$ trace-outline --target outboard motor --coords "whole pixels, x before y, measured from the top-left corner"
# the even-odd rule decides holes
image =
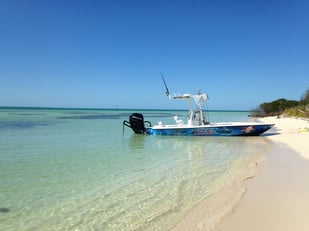
[[[144,121],[144,118],[142,114],[138,113],[134,113],[130,115],[129,120],[130,121],[125,120],[123,121],[123,125],[124,125],[131,128],[135,133],[140,134],[144,134],[146,131],[145,124],[148,124],[148,126],[151,126],[151,123],[148,121]]]

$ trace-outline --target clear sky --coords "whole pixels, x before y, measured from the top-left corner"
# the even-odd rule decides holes
[[[281,98],[299,100],[301,96],[309,87],[309,0],[197,0],[193,1],[175,0],[83,0],[0,0],[0,106],[86,107],[106,108],[186,108],[185,102],[170,101],[165,95],[165,90],[160,75],[162,71],[171,93],[196,93],[198,89],[209,94],[210,99],[208,109],[240,109],[249,110],[264,102],[268,102]]]

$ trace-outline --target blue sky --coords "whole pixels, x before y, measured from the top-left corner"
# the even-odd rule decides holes
[[[160,75],[162,71],[171,93],[196,93],[198,89],[209,94],[210,99],[208,109],[250,110],[261,103],[283,98],[299,100],[301,96],[309,87],[309,2],[305,0],[261,0],[257,1],[237,0],[200,0],[192,1],[146,0],[110,1],[76,0],[0,0],[0,106],[90,107],[105,108],[185,108],[187,103],[171,101],[165,95],[165,90]]]

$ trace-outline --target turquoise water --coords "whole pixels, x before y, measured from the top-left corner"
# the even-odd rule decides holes
[[[0,230],[167,230],[172,227],[191,209],[198,203],[213,195],[225,185],[239,175],[240,170],[246,169],[250,161],[260,154],[266,143],[263,137],[166,137],[137,135],[127,128],[122,132],[122,122],[135,110],[37,109],[11,109],[1,108],[0,116]],[[172,116],[177,113],[180,117],[186,115],[184,111],[148,111],[141,111],[146,119],[154,123],[161,121],[174,123]],[[212,112],[208,115],[212,121],[241,121],[248,120],[246,112]]]

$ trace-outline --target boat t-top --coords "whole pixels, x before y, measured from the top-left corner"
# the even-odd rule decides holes
[[[167,96],[171,99],[188,100],[189,104],[189,110],[186,122],[178,118],[178,116],[174,115],[175,124],[165,124],[159,121],[157,125],[152,125],[150,121],[144,121],[144,116],[139,113],[130,114],[129,121],[125,120],[123,121],[123,125],[131,128],[135,133],[140,134],[158,135],[181,136],[256,136],[261,134],[270,129],[275,124],[266,124],[258,122],[223,122],[211,123],[207,120],[202,108],[204,102],[208,101],[209,98],[207,94],[199,92],[195,95],[187,94],[177,95],[171,96],[168,89],[162,74],[161,74],[166,90]]]

